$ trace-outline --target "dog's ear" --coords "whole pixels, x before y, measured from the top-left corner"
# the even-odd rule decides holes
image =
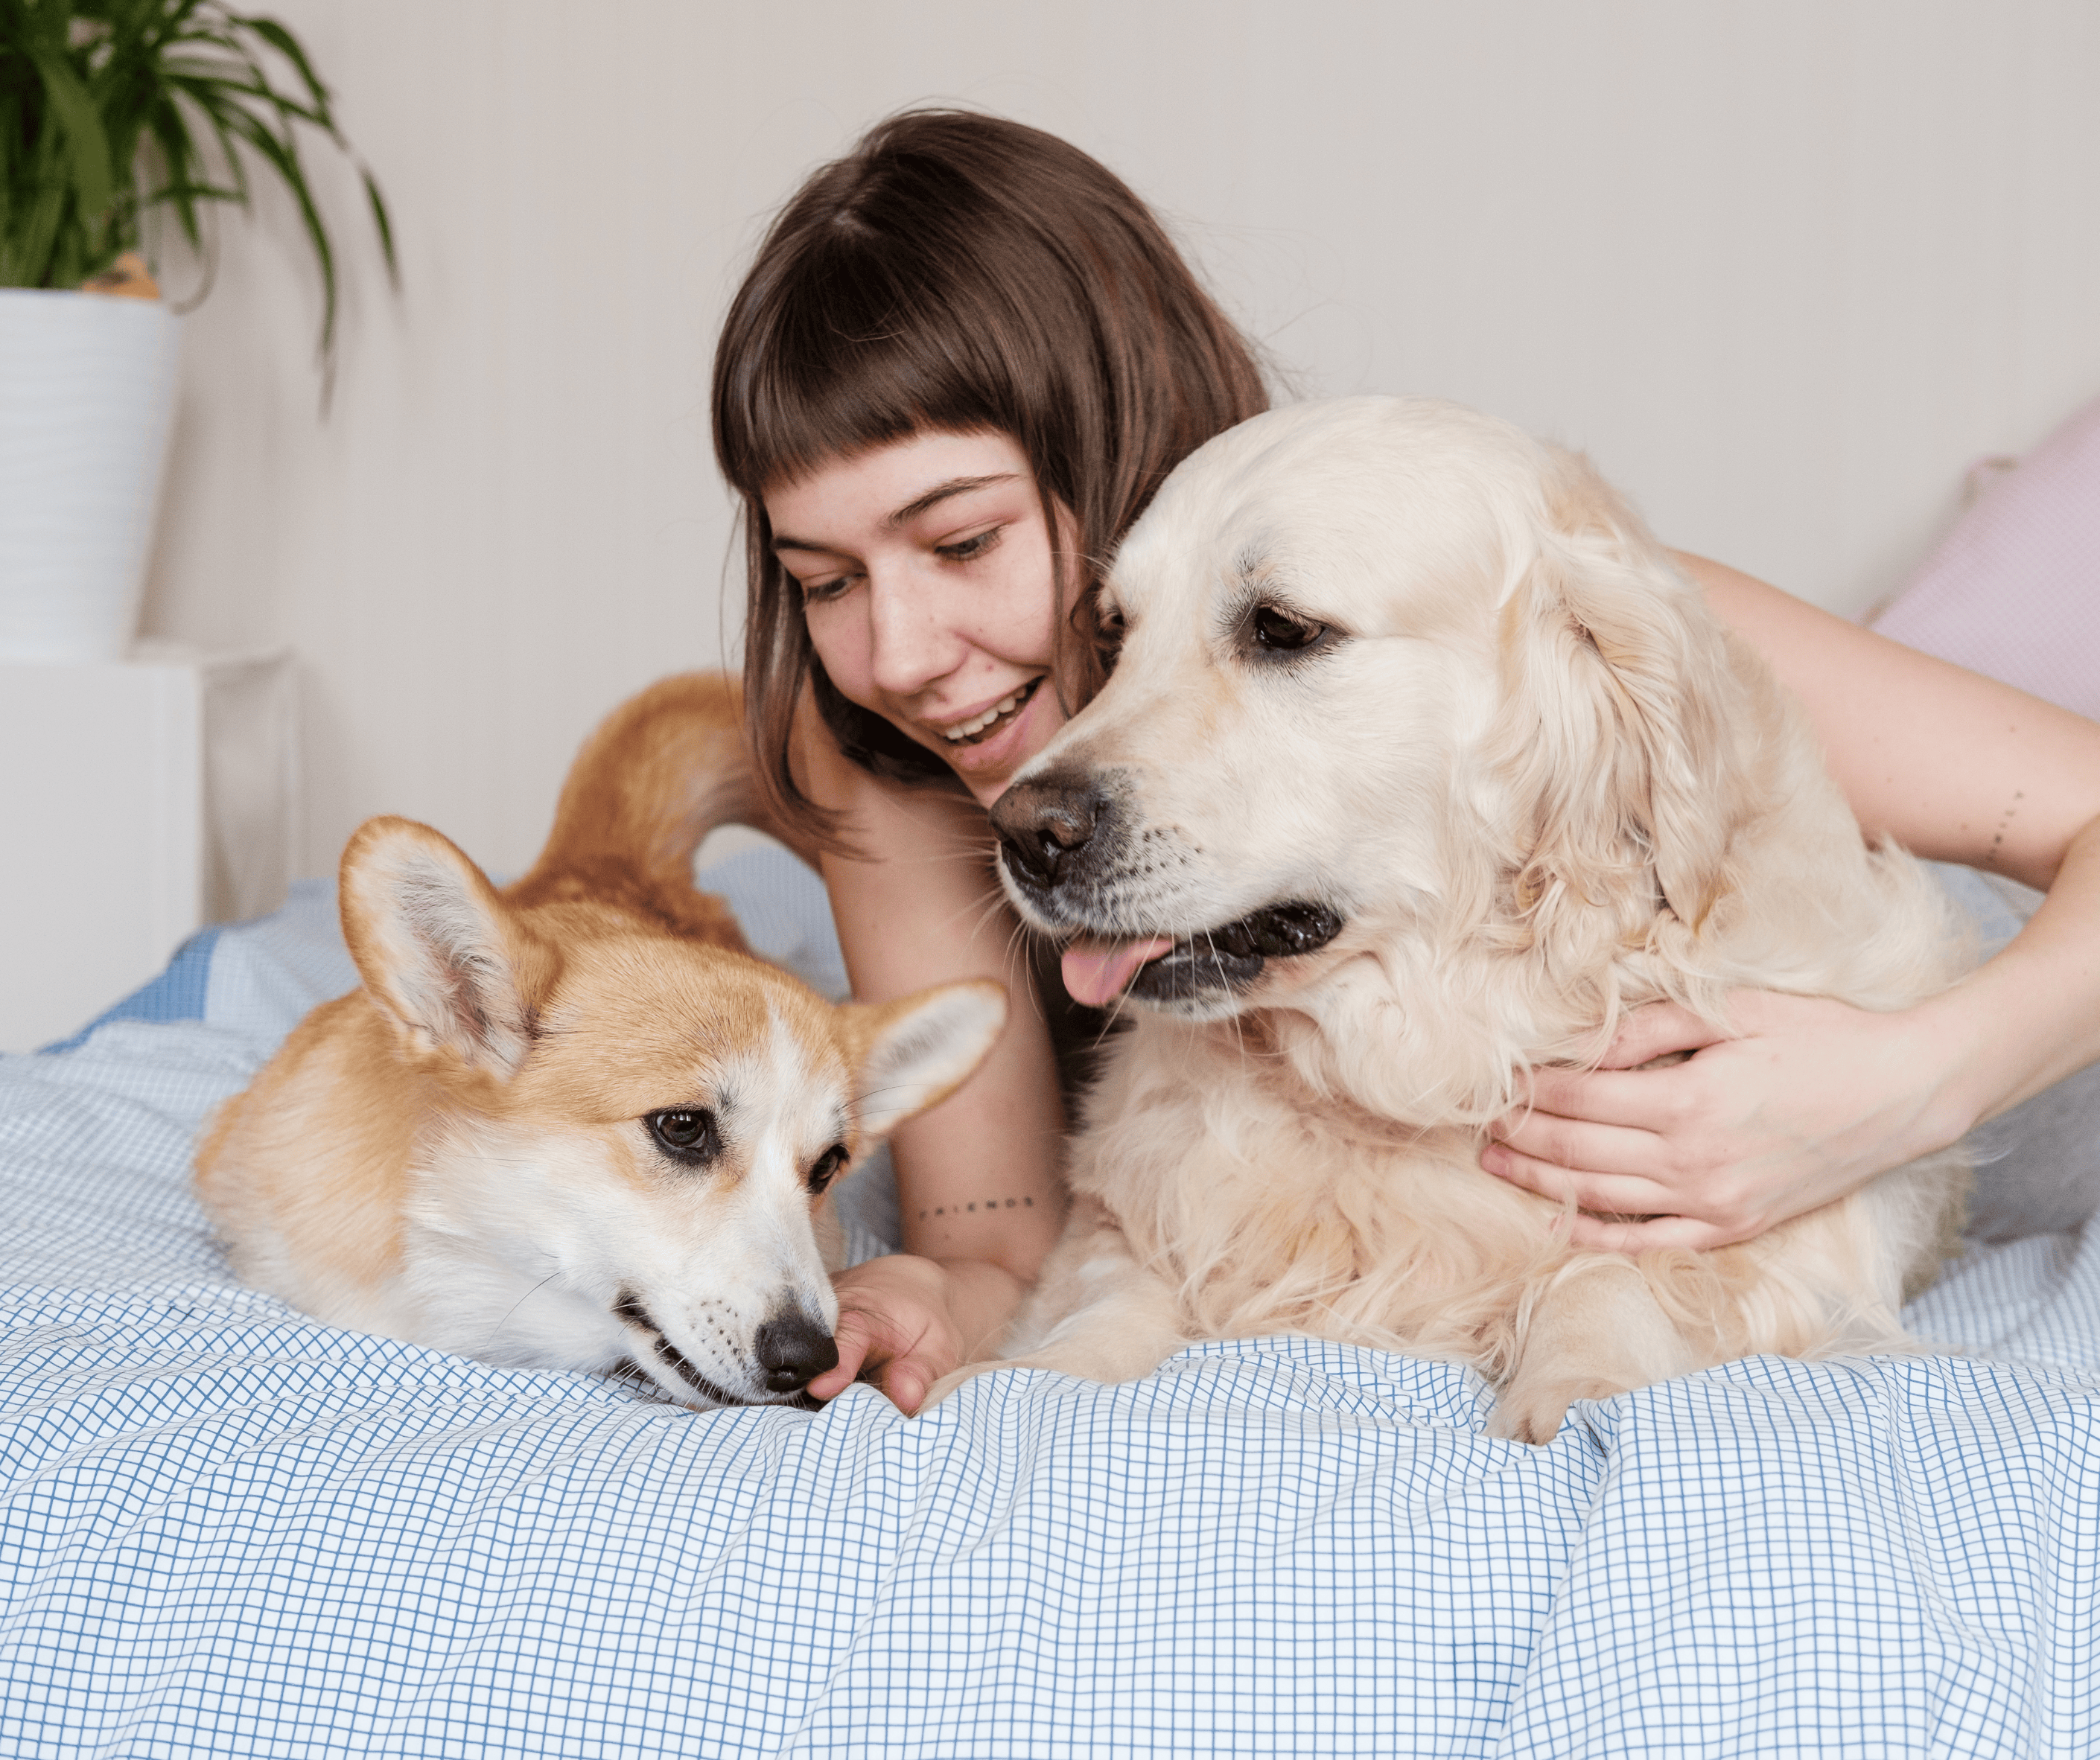
[[[465,1063],[506,1078],[523,1063],[532,1039],[531,989],[538,954],[513,927],[501,901],[483,873],[449,840],[426,826],[397,817],[369,819],[352,835],[342,861],[339,897],[345,937],[371,998],[417,1052],[449,1048]]]
[[[1568,906],[1606,907],[1617,936],[1635,932],[1665,909],[1696,932],[1727,887],[1725,857],[1743,814],[1731,743],[1748,723],[1722,631],[1694,587],[1585,459],[1558,453],[1548,471],[1546,517],[1534,562],[1504,602],[1500,633],[1505,705],[1497,736],[1500,767],[1530,826],[1519,827],[1514,905],[1538,932]]]
[[[944,986],[881,1005],[847,1005],[840,1011],[854,1056],[856,1101],[861,1127],[871,1142],[885,1137],[898,1125],[946,1098],[970,1075],[989,1052],[1005,1024],[1008,1006],[1004,987],[987,979]]]

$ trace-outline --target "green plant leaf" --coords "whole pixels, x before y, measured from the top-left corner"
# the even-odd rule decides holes
[[[399,285],[399,267],[390,216],[379,187],[372,174],[360,165],[360,178],[387,268],[390,284],[398,290]]]
[[[333,97],[297,37],[275,18],[232,11],[223,0],[0,0],[0,285],[73,286],[137,243],[142,214],[164,206],[192,246],[206,247],[201,218],[207,205],[251,205],[254,167],[280,183],[292,197],[322,286],[320,355],[330,368],[339,310],[339,260],[302,158],[301,130],[315,129],[355,165],[388,277],[398,286],[398,263],[391,220],[377,179],[351,148],[335,118]]]
[[[73,165],[75,191],[85,214],[97,217],[109,207],[114,192],[108,143],[101,120],[88,92],[62,57],[41,43],[23,46],[43,80],[46,99],[60,126]]]
[[[225,117],[228,127],[275,170],[298,204],[307,236],[316,257],[323,282],[324,310],[320,350],[325,358],[331,351],[338,311],[338,289],[333,248],[299,162],[296,139],[288,126],[282,138],[273,132],[265,120],[240,107],[229,105]]]
[[[262,15],[236,15],[236,23],[255,33],[293,65],[306,87],[320,122],[332,135],[335,134],[335,126],[329,114],[330,95],[310,65],[302,48],[291,33],[275,20]]]

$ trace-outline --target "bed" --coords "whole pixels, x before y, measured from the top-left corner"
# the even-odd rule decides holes
[[[2070,1232],[1974,1249],[1909,1314],[1918,1331],[1969,1353],[1808,1364],[1759,1357],[1582,1409],[1545,1449],[1487,1438],[1488,1390],[1468,1371],[1287,1338],[1192,1348],[1140,1383],[1105,1388],[1031,1373],[981,1378],[918,1422],[859,1387],[823,1411],[687,1412],[591,1377],[514,1372],[317,1324],[233,1282],[187,1187],[188,1142],[208,1106],[241,1086],[306,1008],[354,982],[325,884],[307,884],[276,917],[200,937],[156,983],[60,1050],[0,1061],[0,1192],[7,1229],[0,1569],[0,1752],[40,1754],[1312,1754],[2073,1753],[2100,1724],[2100,1246]],[[754,850],[703,876],[735,902],[761,948],[838,987],[817,880],[786,855]],[[849,1218],[856,1255],[881,1251],[886,1219],[865,1193]],[[2004,904],[1954,871],[1988,935]]]
[[[1290,1337],[1200,1345],[1137,1383],[1106,1388],[1032,1372],[982,1376],[916,1422],[859,1386],[823,1410],[686,1411],[595,1377],[515,1372],[318,1324],[234,1282],[188,1187],[189,1143],[207,1109],[243,1085],[306,1008],[353,984],[326,884],[309,884],[271,919],[201,934],[145,990],[60,1048],[0,1061],[0,1752],[9,1755],[1115,1756],[2069,1755],[2100,1749],[2100,1233],[2001,1209],[1908,1320],[1943,1352],[1814,1363],[1757,1357],[1577,1409],[1548,1448],[1489,1439],[1484,1383],[1450,1366]],[[733,901],[757,946],[836,992],[844,981],[817,880],[781,853],[751,851],[702,876]],[[2093,1155],[2100,1094],[2091,1083],[2032,1102],[2040,1124],[1985,1149],[2017,1156],[2040,1140]],[[845,1188],[856,1257],[896,1237],[876,1169]],[[2007,898],[1976,876],[1943,872],[1988,944],[2017,926]],[[2083,1217],[2099,1169],[2057,1178],[2061,1222]],[[2100,405],[2073,437],[2100,473]]]

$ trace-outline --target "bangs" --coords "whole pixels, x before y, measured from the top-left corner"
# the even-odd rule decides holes
[[[1043,389],[1070,377],[1069,353],[1062,357],[1043,324],[1008,295],[1009,277],[982,275],[982,248],[970,249],[969,204],[941,203],[946,224],[925,224],[926,190],[862,192],[853,210],[814,218],[790,275],[748,291],[723,337],[716,409],[717,449],[726,476],[743,495],[757,500],[770,485],[801,478],[827,461],[928,430],[1004,431],[1021,438],[1039,429]],[[912,226],[897,227],[880,195],[914,210]],[[1044,263],[1026,279],[1040,285]]]

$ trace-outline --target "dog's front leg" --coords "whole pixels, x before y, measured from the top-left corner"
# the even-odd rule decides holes
[[[1602,1399],[1700,1368],[1703,1361],[1663,1310],[1635,1265],[1615,1255],[1600,1255],[1565,1265],[1537,1299],[1524,1334],[1518,1358],[1486,1426],[1489,1434],[1542,1445],[1554,1438],[1569,1405],[1578,1398]]]
[[[1006,1348],[1017,1354],[965,1365],[935,1382],[920,1409],[928,1410],[968,1378],[998,1369],[1036,1368],[1109,1383],[1134,1379],[1148,1374],[1187,1340],[1179,1304],[1166,1281],[1136,1260],[1122,1230],[1098,1200],[1078,1198],[1063,1237],[1046,1264],[1038,1284],[1007,1336]]]

